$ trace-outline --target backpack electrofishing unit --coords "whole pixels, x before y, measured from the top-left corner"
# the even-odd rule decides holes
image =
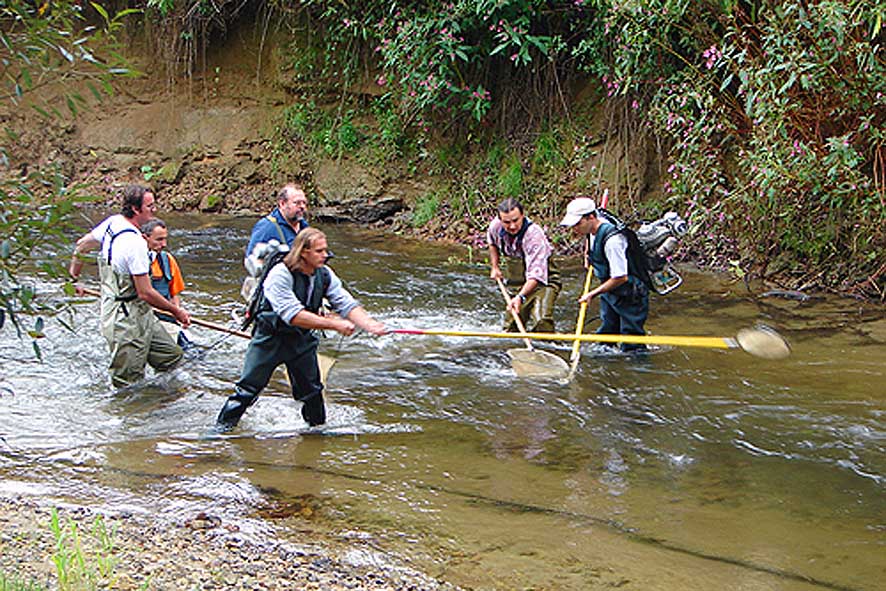
[[[651,289],[663,296],[679,287],[683,281],[682,277],[673,266],[668,259],[678,248],[680,239],[688,232],[688,224],[675,212],[668,212],[658,220],[642,223],[636,231],[631,228],[615,215],[605,209],[598,208],[597,215],[616,227],[616,233],[622,233],[628,240],[628,255],[641,280]]]
[[[288,246],[272,238],[268,243],[258,243],[253,251],[244,261],[249,276],[244,283],[243,294],[248,303],[246,307],[240,330],[245,330],[253,323],[261,305],[264,295],[264,282],[271,269],[284,258],[290,250]]]

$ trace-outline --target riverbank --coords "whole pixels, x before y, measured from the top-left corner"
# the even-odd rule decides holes
[[[335,540],[310,539],[296,545],[275,534],[257,541],[239,532],[236,525],[224,523],[218,518],[201,514],[183,523],[172,523],[139,514],[101,516],[87,508],[67,505],[58,509],[59,522],[67,540],[60,546],[59,537],[52,529],[52,507],[31,499],[0,498],[0,584],[4,576],[51,589],[61,588],[55,560],[68,564],[67,576],[87,579],[91,575],[103,582],[93,588],[156,590],[183,590],[239,589],[262,590],[292,589],[307,590],[362,590],[385,591],[428,590],[455,591],[456,587],[412,570],[387,564],[381,566],[357,564],[347,556],[356,552],[365,556],[365,550]],[[82,549],[77,551],[72,536],[72,523],[76,527]],[[97,524],[104,524],[106,535],[96,534]],[[76,567],[78,555],[85,558],[84,567]]]

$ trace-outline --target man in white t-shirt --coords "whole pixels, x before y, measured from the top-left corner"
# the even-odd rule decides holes
[[[152,287],[150,276],[150,262],[147,244],[138,228],[152,218],[156,209],[155,198],[150,189],[137,185],[130,185],[124,190],[121,214],[110,216],[78,240],[69,270],[72,279],[78,281],[83,265],[82,255],[100,247],[99,268],[101,283],[101,328],[111,350],[110,372],[113,384],[118,387],[128,386],[143,378],[146,363],[159,371],[167,370],[182,358],[183,352],[162,327],[152,311],[152,307],[170,313],[186,329],[190,324],[190,317],[184,309],[170,302]]]
[[[586,264],[592,267],[601,284],[580,297],[579,302],[588,302],[599,295],[601,325],[597,331],[598,334],[645,335],[644,325],[649,313],[649,291],[628,255],[629,241],[620,228],[599,215],[593,198],[575,198],[567,205],[567,212],[561,222],[562,226],[570,227],[576,236],[588,236]],[[644,345],[621,343],[622,351],[646,349]]]

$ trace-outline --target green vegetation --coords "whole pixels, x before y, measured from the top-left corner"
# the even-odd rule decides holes
[[[14,113],[28,108],[39,114],[47,128],[66,117],[72,117],[113,90],[110,81],[116,77],[134,74],[116,50],[113,35],[121,26],[121,19],[133,11],[124,10],[112,18],[99,3],[88,10],[77,1],[62,0],[51,5],[18,0],[6,0],[0,4],[0,20],[6,24],[0,36],[2,47],[2,99]],[[63,243],[75,202],[87,200],[87,187],[71,184],[58,169],[42,169],[27,161],[12,162],[9,147],[20,139],[10,128],[6,128],[5,140],[0,145],[0,295],[0,329],[9,323],[20,337],[30,335],[36,356],[41,356],[37,339],[43,336],[44,321],[41,315],[56,311],[35,298],[35,287],[18,282],[19,271],[26,265],[52,277],[64,276],[63,266],[45,245]],[[31,329],[23,325],[21,314],[37,315]],[[92,25],[87,27],[87,12]]]
[[[114,571],[119,561],[115,554],[116,548],[115,544],[116,526],[109,528],[101,514],[96,516],[88,530],[84,530],[72,519],[63,520],[54,508],[47,525],[53,536],[55,544],[52,560],[57,578],[57,590],[62,591],[95,591],[99,589],[115,589],[117,578]],[[0,572],[0,591],[43,591],[48,588],[33,582],[25,582],[19,577],[7,576]],[[147,588],[146,582],[142,588]]]
[[[414,227],[421,227],[428,223],[431,219],[435,217],[440,207],[440,199],[436,193],[432,193],[424,196],[417,201],[413,210],[412,217],[412,223]]]
[[[506,159],[499,172],[498,181],[498,192],[504,197],[510,197],[519,198],[523,193],[524,188],[523,179],[522,160],[516,152]]]
[[[160,57],[191,72],[206,45],[232,21],[256,14],[264,44],[269,22],[277,23],[288,42],[276,49],[279,76],[296,98],[277,125],[277,167],[284,167],[296,147],[325,158],[353,157],[367,165],[441,177],[450,194],[473,200],[469,205],[441,199],[437,206],[448,215],[491,211],[494,203],[507,195],[523,197],[538,218],[552,219],[569,196],[610,186],[628,218],[674,208],[687,217],[694,229],[687,245],[696,258],[747,277],[776,276],[797,288],[863,286],[869,295],[884,297],[886,218],[886,79],[883,56],[883,6],[866,0],[785,1],[685,0],[554,0],[432,0],[427,2],[310,0],[294,3],[181,0],[148,0],[145,19],[161,19],[157,47],[173,49]],[[67,104],[73,114],[82,104],[74,96]]]
[[[0,591],[45,591],[46,588],[33,582],[24,582],[18,578],[7,576],[0,572]]]
[[[600,188],[604,149],[590,149],[571,90],[578,79],[599,80],[606,97],[605,140],[616,139],[623,153],[609,155],[626,163],[619,173],[626,204],[647,213],[673,207],[688,217],[695,228],[691,239],[694,256],[744,275],[793,277],[795,286],[847,286],[885,273],[881,254],[886,246],[886,79],[882,54],[883,8],[862,0],[759,2],[662,0],[537,2],[530,0],[465,0],[416,3],[369,1],[357,4],[315,0],[302,3],[300,16],[309,15],[316,33],[308,44],[311,70],[353,110],[341,110],[319,129],[346,130],[364,104],[384,101],[385,116],[375,118],[385,128],[398,119],[395,146],[383,158],[408,157],[421,166],[422,147],[433,141],[440,171],[471,170],[484,163],[495,182],[467,173],[455,194],[482,196],[491,202],[506,196],[543,197],[541,208],[556,211],[560,197]],[[635,160],[657,150],[659,176],[652,187],[626,177]],[[348,91],[369,73],[386,94],[382,99],[359,99]],[[340,155],[349,143],[329,131],[320,137],[323,151]],[[415,152],[403,151],[406,137],[414,138]],[[371,125],[361,129],[369,139],[380,134]],[[562,178],[573,179],[563,196]],[[294,42],[289,49],[297,56],[302,46]],[[294,57],[287,62],[295,67],[305,59]],[[476,152],[479,145],[492,146],[483,154]]]
[[[97,516],[90,531],[82,532],[75,521],[69,519],[64,523],[59,517],[57,511],[53,508],[49,525],[55,539],[56,547],[53,559],[58,579],[58,588],[62,591],[90,591],[101,588],[114,589],[116,580],[114,573],[118,560],[114,554],[116,527],[108,528],[101,515]]]

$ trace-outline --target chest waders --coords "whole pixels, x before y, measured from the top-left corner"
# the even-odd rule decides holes
[[[645,335],[644,325],[649,312],[649,291],[647,286],[637,275],[630,257],[626,254],[628,265],[628,280],[617,288],[599,296],[601,325],[596,332],[602,334]],[[593,248],[589,250],[589,262],[601,283],[609,279],[611,275],[610,266],[604,250],[606,242],[620,231],[617,227],[609,223],[602,223],[595,237]],[[645,345],[627,344],[622,343],[621,348],[625,351],[646,349]]]
[[[560,275],[551,255],[548,259],[548,285],[539,284],[533,292],[528,296],[521,306],[519,314],[520,318],[528,332],[555,332],[553,316],[554,304],[561,288]],[[504,256],[505,265],[504,274],[506,284],[518,290],[526,282],[526,265],[524,256]],[[522,252],[522,241],[525,234],[532,222],[524,218],[524,225],[516,236],[515,248],[518,252]],[[504,330],[508,332],[517,332],[518,328],[512,315],[508,313],[505,318]]]
[[[182,357],[182,351],[162,327],[148,304],[139,298],[131,275],[121,275],[114,270],[111,264],[113,241],[123,233],[136,232],[133,227],[114,234],[109,231],[105,239],[110,240],[107,257],[99,257],[99,271],[101,283],[101,331],[108,343],[111,353],[109,369],[113,385],[117,387],[124,387],[143,379],[145,364],[150,364],[155,370],[162,371],[169,369]]]
[[[293,398],[304,403],[301,410],[302,417],[311,426],[322,424],[326,421],[325,407],[322,395],[323,387],[317,356],[319,339],[313,330],[299,328],[286,323],[273,311],[268,300],[264,297],[254,323],[253,335],[248,347],[241,376],[235,386],[235,393],[228,398],[217,419],[217,427],[222,430],[232,430],[250,405],[255,403],[260,393],[267,385],[275,369],[281,364],[285,364],[291,385]],[[309,290],[310,278],[299,271],[293,272],[293,292],[308,312],[318,313],[330,281],[329,271],[322,266],[313,274],[313,289]]]

